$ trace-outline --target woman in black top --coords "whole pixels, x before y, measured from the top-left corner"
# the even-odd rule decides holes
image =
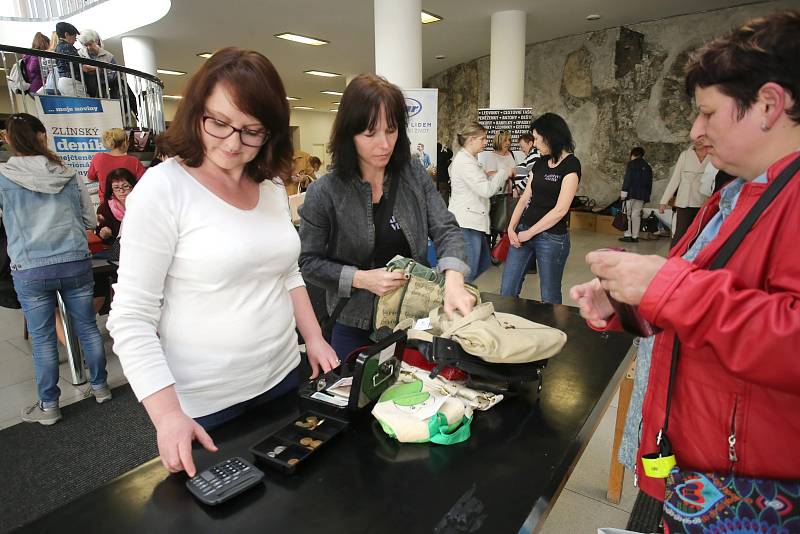
[[[542,155],[535,164],[525,189],[513,213],[508,230],[511,245],[501,280],[501,295],[518,297],[520,293],[529,261],[534,253],[538,264],[542,301],[561,304],[561,284],[564,267],[569,253],[570,243],[567,227],[568,211],[577,190],[581,174],[580,161],[573,155],[574,143],[571,133],[564,119],[554,113],[546,113],[534,121],[531,127],[535,146]]]

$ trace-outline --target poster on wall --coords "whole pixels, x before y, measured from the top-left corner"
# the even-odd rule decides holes
[[[119,101],[114,100],[57,96],[37,95],[37,112],[47,131],[49,148],[61,157],[65,164],[76,170],[80,179],[84,180],[95,207],[99,204],[98,193],[98,182],[89,182],[86,176],[94,153],[108,151],[102,144],[102,133],[111,128],[123,128]]]
[[[518,141],[521,134],[528,132],[533,119],[533,108],[527,108],[497,109],[488,108],[478,109],[477,121],[487,129],[487,142],[486,151],[492,150],[492,143],[495,133],[502,130],[509,130],[511,134],[511,151],[519,151],[519,146]]]
[[[435,174],[436,158],[438,99],[438,89],[432,88],[423,89],[403,89],[408,115],[408,127],[407,131],[410,142],[410,146],[412,157],[417,158],[431,175]]]

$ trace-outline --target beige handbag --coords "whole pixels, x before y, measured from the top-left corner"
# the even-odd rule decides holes
[[[509,364],[526,363],[547,359],[559,353],[567,340],[567,335],[556,328],[533,322],[518,316],[494,311],[493,303],[485,302],[475,307],[472,312],[465,317],[455,313],[451,321],[440,307],[431,311],[427,320],[417,321],[408,319],[398,324],[396,329],[408,329],[407,334],[408,338],[431,342],[434,336],[451,339],[457,342],[463,350],[488,362]]]

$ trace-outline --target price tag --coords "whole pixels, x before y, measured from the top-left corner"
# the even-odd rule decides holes
[[[415,330],[420,330],[424,331],[432,328],[430,316],[417,320],[413,328]]]

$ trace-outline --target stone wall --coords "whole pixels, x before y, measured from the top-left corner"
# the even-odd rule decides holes
[[[800,5],[797,0],[782,0],[672,18],[603,30],[526,46],[524,107],[533,107],[535,115],[549,111],[562,115],[570,126],[576,143],[576,154],[582,162],[583,174],[579,194],[591,196],[601,207],[617,198],[629,152],[633,146],[643,146],[655,173],[652,202],[657,203],[667,183],[672,168],[680,152],[689,146],[689,133],[694,115],[693,108],[683,89],[683,68],[690,52],[714,37],[723,34],[747,20],[780,9],[797,9]],[[425,81],[425,86],[439,88],[439,140],[451,145],[459,126],[476,117],[478,107],[489,107],[489,57],[485,56],[456,66],[435,75]]]

